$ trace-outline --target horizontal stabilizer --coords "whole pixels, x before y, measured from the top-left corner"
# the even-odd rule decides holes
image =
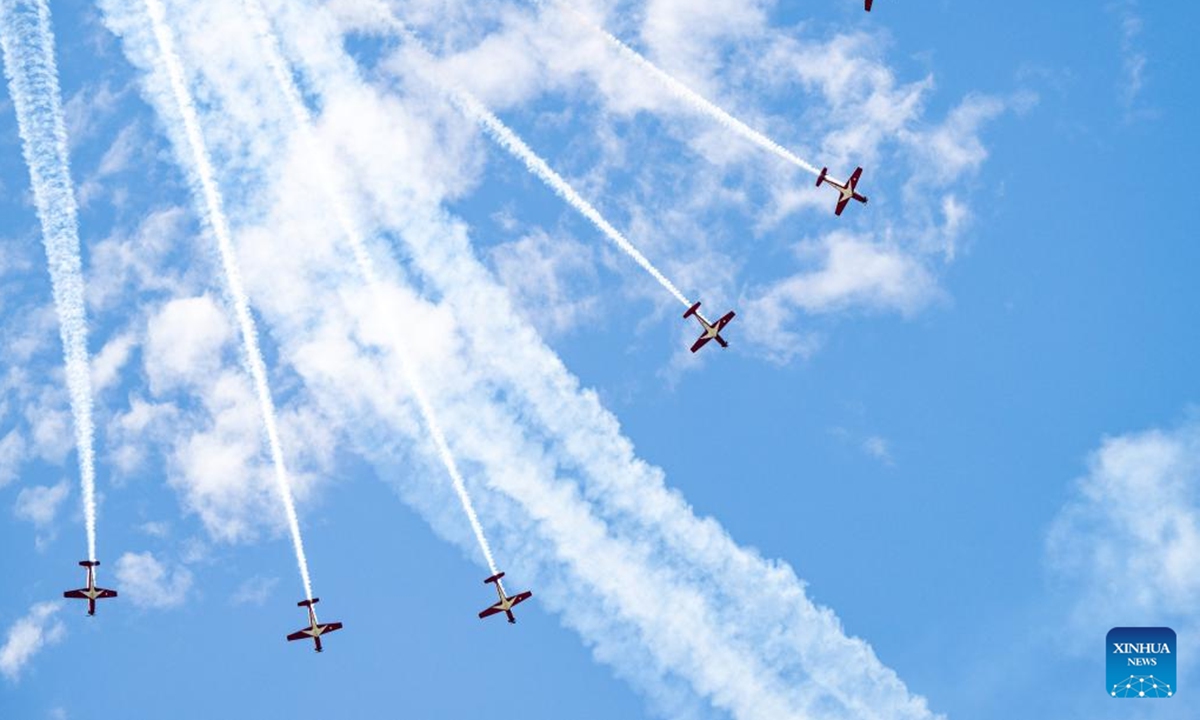
[[[684,320],[690,317],[697,312],[702,303],[697,302],[687,310],[683,316]]]
[[[826,178],[828,173],[828,167],[823,168],[816,182],[816,186],[818,187],[822,185]]]
[[[94,567],[100,565],[99,561],[84,560],[77,563],[81,566],[86,567]]]
[[[501,572],[497,574],[488,578],[483,582],[486,584],[492,583],[498,581],[505,576],[505,572]]]
[[[298,602],[297,605],[300,607],[310,607],[315,604],[319,602],[319,598],[313,598],[310,600],[306,600]]]

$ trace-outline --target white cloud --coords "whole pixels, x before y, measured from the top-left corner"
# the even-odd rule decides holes
[[[514,296],[514,301],[528,319],[545,335],[561,334],[596,316],[598,296],[587,288],[595,285],[595,255],[591,247],[561,233],[553,237],[539,231],[493,248],[490,255],[498,276]]]
[[[908,136],[908,141],[918,157],[919,174],[913,180],[921,184],[921,192],[927,192],[930,182],[945,185],[957,180],[967,173],[977,171],[987,157],[987,150],[980,136],[983,127],[1002,113],[1014,102],[987,95],[972,94],[967,96],[960,104],[953,109],[942,123],[924,132],[918,132]]]
[[[27,520],[35,524],[39,529],[51,524],[56,516],[60,505],[70,494],[68,483],[64,480],[53,486],[34,486],[23,488],[16,499],[15,512],[18,518]]]
[[[894,461],[891,453],[890,444],[886,439],[880,436],[874,435],[865,439],[862,445],[864,452],[888,466],[894,465]]]
[[[254,576],[246,580],[238,587],[230,598],[230,602],[235,605],[249,605],[262,606],[274,591],[279,582],[279,577],[266,577]]]
[[[116,574],[121,594],[139,607],[160,609],[178,606],[184,602],[193,584],[193,575],[186,567],[176,564],[170,571],[149,552],[142,553],[126,553],[119,558],[116,564]]]
[[[170,533],[170,524],[162,521],[152,521],[141,524],[138,528],[143,533],[156,538],[166,538]]]
[[[13,681],[18,680],[23,669],[41,649],[61,641],[66,636],[66,626],[56,617],[62,603],[54,602],[34,604],[26,616],[19,619],[9,628],[4,645],[0,649],[0,672]]]
[[[856,308],[912,314],[941,295],[936,280],[921,260],[891,244],[867,242],[847,232],[835,231],[815,242],[802,243],[799,248],[800,255],[815,265],[815,269],[789,277],[763,289],[743,301],[747,315],[755,320],[744,325],[746,339],[768,350],[773,359],[784,363],[811,344],[791,329],[798,310],[814,316]]]
[[[21,466],[25,460],[26,443],[19,429],[14,428],[0,439],[0,488],[13,481],[18,475]]]
[[[1108,10],[1117,17],[1120,27],[1120,47],[1123,74],[1119,85],[1120,99],[1126,111],[1126,117],[1130,120],[1152,114],[1138,108],[1139,101],[1146,82],[1147,55],[1141,46],[1140,39],[1144,29],[1144,22],[1139,12],[1139,4],[1137,0],[1122,0],[1108,5]]]
[[[1074,621],[1088,627],[1162,623],[1179,618],[1189,626],[1200,625],[1200,422],[1193,420],[1174,430],[1152,430],[1105,439],[1089,459],[1089,472],[1077,482],[1072,496],[1053,523],[1048,538],[1048,561],[1066,591],[1075,596]]]
[[[233,338],[232,328],[226,313],[207,294],[199,297],[171,300],[149,321],[145,349],[145,365],[153,392],[161,393],[179,384],[214,373],[222,364],[222,353]]]
[[[121,371],[129,359],[136,342],[135,337],[129,333],[124,333],[108,341],[100,351],[94,355],[91,364],[92,381],[94,394],[98,396],[118,379]]]

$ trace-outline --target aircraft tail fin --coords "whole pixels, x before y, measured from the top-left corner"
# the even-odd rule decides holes
[[[81,567],[95,567],[101,564],[99,561],[85,560],[78,563]]]
[[[501,572],[488,578],[483,583],[488,584],[495,582],[497,582],[506,575],[504,572]]]
[[[683,318],[686,319],[690,317],[695,314],[698,310],[701,304],[700,302],[696,302],[684,313]]]
[[[816,182],[816,186],[819,187],[823,184],[827,176],[828,172],[828,168],[826,167],[822,169],[822,170]]]
[[[315,604],[319,602],[319,598],[313,598],[311,599],[307,599],[299,602],[296,604],[300,607],[310,607]]]

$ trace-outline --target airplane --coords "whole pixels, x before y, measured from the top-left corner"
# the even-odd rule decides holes
[[[686,319],[694,315],[704,328],[703,334],[691,347],[692,354],[696,352],[710,341],[716,340],[721,347],[728,347],[727,341],[718,334],[735,316],[735,312],[731,311],[719,319],[715,324],[711,323],[698,312],[701,303],[697,302],[688,309],[683,316]]]
[[[532,593],[527,591],[508,598],[499,580],[504,577],[505,573],[501,572],[486,579],[484,584],[494,583],[499,597],[499,602],[479,613],[479,617],[482,619],[501,612],[506,613],[509,624],[515,624],[516,620],[512,611],[513,607],[531,597]]]
[[[873,0],[865,0],[865,11],[870,12],[872,8]]]
[[[80,589],[67,591],[63,593],[64,598],[79,599],[85,599],[89,602],[87,616],[94,616],[96,607],[96,600],[114,598],[119,595],[116,591],[97,587],[95,586],[94,568],[99,565],[99,561],[84,560],[78,564],[86,568],[87,576],[87,587]]]
[[[859,166],[844,185],[833,179],[827,177],[828,168],[823,168],[816,183],[819,188],[824,182],[838,189],[840,194],[834,215],[840,216],[851,198],[864,204],[868,203],[868,198],[858,193],[856,187],[863,171]]]
[[[297,602],[297,606],[307,607],[309,617],[310,627],[302,629],[287,636],[287,641],[301,640],[311,638],[315,643],[315,651],[319,653],[323,651],[321,636],[334,631],[342,629],[343,625],[341,622],[327,623],[323,624],[318,622],[312,606],[319,602],[319,598]]]

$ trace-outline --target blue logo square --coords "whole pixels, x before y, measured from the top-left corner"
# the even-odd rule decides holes
[[[1106,641],[1106,663],[1107,691],[1111,697],[1140,699],[1173,697],[1177,690],[1176,633],[1170,628],[1157,627],[1153,628],[1114,628],[1108,633]]]

